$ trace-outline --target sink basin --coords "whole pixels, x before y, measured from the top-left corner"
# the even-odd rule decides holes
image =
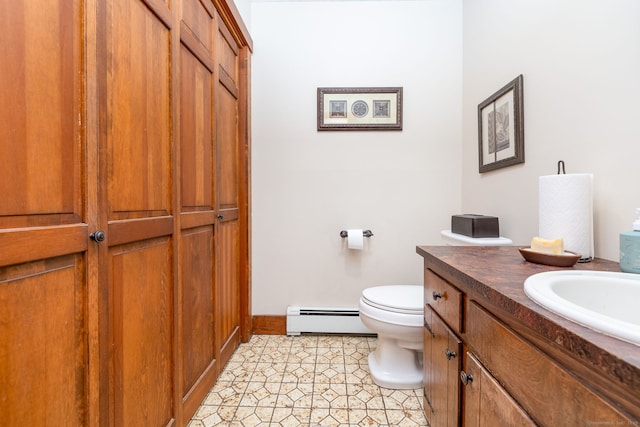
[[[525,280],[524,290],[528,297],[545,308],[565,318],[610,336],[640,345],[640,275],[614,272],[561,270],[535,274]]]

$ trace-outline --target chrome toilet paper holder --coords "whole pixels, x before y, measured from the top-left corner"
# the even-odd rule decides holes
[[[363,230],[363,236],[368,238],[373,236],[373,232],[370,230]],[[341,230],[340,233],[340,237],[344,238],[348,237],[348,232],[345,230]]]

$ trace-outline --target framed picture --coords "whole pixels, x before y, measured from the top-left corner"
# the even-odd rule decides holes
[[[478,135],[479,157],[479,173],[485,172],[524,162],[524,129],[523,106],[523,75],[519,76],[492,95],[478,106]]]
[[[317,88],[317,127],[318,131],[335,130],[402,130],[402,87],[361,88]]]

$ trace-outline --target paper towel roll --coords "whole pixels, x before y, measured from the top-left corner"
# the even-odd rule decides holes
[[[539,177],[539,237],[546,239],[554,239],[562,237],[564,241],[565,250],[581,254],[583,259],[594,257],[593,228],[593,221],[592,174],[558,174]]]
[[[359,250],[363,249],[364,243],[364,237],[362,229],[347,229],[347,241],[348,239],[347,245],[349,249]]]

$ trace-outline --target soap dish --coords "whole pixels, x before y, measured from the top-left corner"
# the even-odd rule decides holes
[[[541,264],[562,267],[569,267],[575,265],[581,257],[581,255],[570,251],[566,251],[562,254],[557,255],[538,252],[533,250],[529,247],[518,248],[525,261]]]

